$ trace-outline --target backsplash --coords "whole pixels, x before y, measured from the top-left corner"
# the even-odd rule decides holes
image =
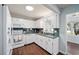
[[[42,33],[43,32],[43,28],[23,28],[23,30],[24,34],[31,33],[40,33],[38,32]]]
[[[12,29],[14,30],[18,29],[16,30],[22,30],[23,32],[23,34],[33,34],[34,33],[43,35],[50,36],[59,37],[59,28],[53,28],[53,32],[48,33],[44,32],[43,33],[43,28],[18,28],[20,29],[17,28]]]
[[[59,28],[53,28],[53,32],[49,33],[45,33],[44,31],[44,34],[51,35],[56,36],[54,37],[59,37]]]
[[[58,38],[59,36],[59,28],[54,28],[53,35],[57,36]]]

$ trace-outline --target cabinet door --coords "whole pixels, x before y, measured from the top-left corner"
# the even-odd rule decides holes
[[[43,36],[38,35],[37,38],[38,36],[37,42],[36,42],[40,47],[44,48],[44,40],[45,40]]]
[[[53,52],[53,48],[52,50],[53,45],[52,47],[52,42],[50,38],[46,37],[42,37],[41,42],[41,47],[47,51],[52,54]]]
[[[33,42],[37,42],[38,38],[37,40],[37,35],[35,34],[26,34],[25,40],[27,45],[28,44]]]
[[[36,21],[35,22],[36,25],[35,26],[36,28],[40,28],[40,20],[42,19],[40,19]]]
[[[26,35],[24,36],[25,44],[29,44],[29,37],[28,36],[30,35]]]
[[[57,54],[59,51],[59,40],[58,42],[59,38],[57,38],[53,40],[53,54]]]
[[[46,51],[47,49],[48,44],[47,40],[48,38],[47,37],[43,37],[43,47]]]
[[[12,18],[12,26],[15,27],[20,27],[18,28],[23,27],[23,19],[16,18]]]
[[[34,38],[35,36],[36,38],[34,40],[35,43],[38,44],[39,36],[35,34]]]
[[[53,53],[52,46],[53,48],[52,44],[52,41],[49,37],[46,42],[46,50],[50,53],[52,54]]]
[[[52,46],[53,48],[52,43],[53,42],[51,38],[50,40],[50,38],[38,35],[37,36],[38,38],[36,42],[38,45],[47,51],[52,54],[53,52]]]
[[[44,44],[44,48],[47,52],[49,47],[48,45],[48,42],[49,41],[45,40]]]
[[[40,41],[41,38],[40,35],[36,35],[35,38],[36,36],[36,40],[33,41],[38,44],[40,47],[41,42]]]
[[[41,45],[43,49],[47,50],[46,49],[46,47],[45,42],[47,38],[46,37],[42,37],[41,41],[42,45]]]
[[[40,36],[39,45],[43,48],[44,43],[42,42],[44,41],[42,36]]]
[[[32,42],[34,42],[38,40],[37,35],[38,34],[30,34],[31,43]]]
[[[28,44],[32,43],[31,39],[31,35],[29,34],[27,34],[25,40],[26,40],[26,44]]]

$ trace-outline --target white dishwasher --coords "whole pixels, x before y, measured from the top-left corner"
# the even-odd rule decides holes
[[[13,42],[12,47],[15,48],[20,47],[24,45],[23,33],[23,29],[21,28],[13,28],[12,32]]]

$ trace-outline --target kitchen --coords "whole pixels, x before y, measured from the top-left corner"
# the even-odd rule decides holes
[[[69,5],[69,4],[66,5],[65,4],[63,5],[61,4],[59,5],[59,4],[56,4],[54,5],[54,4],[2,4],[2,7],[0,7],[1,8],[3,9],[1,10],[3,13],[2,14],[3,14],[3,18],[2,19],[3,19],[3,21],[1,21],[3,25],[2,26],[3,26],[3,30],[2,30],[3,34],[2,34],[3,40],[2,40],[3,43],[2,43],[2,50],[0,50],[1,51],[3,52],[1,54],[3,54],[3,55],[68,55],[68,54],[74,54],[74,53],[72,53],[73,51],[71,51],[71,48],[73,49],[71,46],[74,46],[74,43],[78,44],[79,42],[77,41],[77,43],[76,42],[75,40],[74,41],[73,40],[71,41],[70,39],[74,39],[69,36],[69,34],[70,32],[69,31],[72,31],[72,30],[70,30],[71,29],[66,27],[66,24],[68,27],[69,25],[68,26],[66,21],[69,20],[70,18],[67,17],[67,18],[65,16],[71,15],[71,13],[73,13],[73,11],[72,12],[71,11],[69,12],[69,10],[72,10],[72,8],[73,8],[73,10],[76,10],[76,11],[74,11],[74,12],[78,12],[79,10],[77,8],[75,9],[73,7],[77,6],[78,7],[78,5]],[[33,47],[31,47],[30,49],[28,49],[28,51],[26,52],[27,49],[26,50],[27,46],[33,45]],[[40,50],[43,50],[44,51],[44,53],[47,53],[47,54],[43,54],[43,52],[40,52],[40,53],[42,53],[42,54],[36,53],[39,52]],[[37,49],[35,48],[35,50],[33,50],[33,49],[35,46],[38,47],[39,49]],[[25,49],[25,51],[21,51],[21,50]],[[68,8],[72,7],[71,9]],[[68,42],[71,42],[71,43],[68,43]],[[73,42],[73,45],[72,45],[72,42]],[[76,51],[75,54],[77,54]],[[66,32],[69,32],[69,33]],[[19,49],[20,49],[20,52]],[[69,29],[67,30],[67,29]],[[70,35],[72,34],[72,33]],[[76,9],[77,9],[77,10]],[[69,13],[68,12],[69,12]],[[69,31],[68,31],[69,30]],[[74,34],[75,35],[75,34]],[[4,36],[4,37],[3,36]],[[77,36],[76,36],[77,37]],[[75,38],[74,38],[75,39]],[[76,40],[77,40],[77,39]],[[75,49],[75,48],[74,48]],[[77,48],[78,49],[78,48]],[[32,51],[32,52],[31,52]],[[23,53],[24,53],[24,54]],[[78,54],[79,54],[79,53]]]
[[[55,22],[58,21],[58,14],[57,14],[47,9],[47,13],[45,13],[46,11],[44,12],[43,10],[46,10],[46,7],[43,7],[42,5],[32,5],[35,6],[36,8],[39,6],[40,7],[39,10],[38,9],[37,10],[35,9],[36,11],[40,12],[40,13],[43,12],[42,14],[45,13],[45,14],[44,14],[45,16],[43,16],[41,17],[39,16],[40,18],[38,18],[34,20],[24,19],[23,18],[16,18],[18,16],[12,18],[12,21],[13,23],[12,23],[12,28],[14,29],[12,31],[13,32],[13,40],[17,41],[15,43],[13,42],[13,48],[17,48],[17,47],[20,47],[24,45],[30,44],[34,42],[37,44],[41,47],[50,53],[50,54],[57,54],[58,53],[58,39],[59,39],[58,36],[60,36],[58,34],[59,33],[59,26],[57,26],[59,24]],[[20,7],[18,5],[12,5],[17,7]],[[14,12],[16,10],[16,8],[14,9],[14,11],[11,11],[11,12]],[[21,30],[23,30],[23,33],[21,32]],[[32,11],[28,12],[31,13]],[[56,46],[53,46],[53,45],[56,45]],[[9,9],[12,10],[11,8]],[[48,13],[48,11],[50,12]],[[55,21],[55,19],[57,20]],[[52,22],[54,22],[53,24]],[[19,33],[20,31],[21,33]],[[53,47],[54,49],[52,49]],[[10,5],[13,8],[12,6]],[[19,11],[19,8],[18,8]],[[32,18],[30,17],[30,18]],[[52,19],[54,19],[52,20]],[[27,5],[28,6],[28,5]],[[44,8],[45,8],[45,9]],[[41,10],[42,10],[42,11]],[[41,12],[40,12],[41,11]],[[18,12],[17,12],[18,13]],[[38,15],[38,14],[37,15]],[[53,16],[53,17],[52,17]],[[18,33],[17,33],[18,32]],[[55,51],[54,51],[55,50]]]

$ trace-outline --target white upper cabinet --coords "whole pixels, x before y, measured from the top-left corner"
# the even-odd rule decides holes
[[[12,18],[12,27],[17,27],[15,28],[19,27],[17,28],[22,27],[23,27],[23,24],[21,19],[17,18]]]
[[[17,18],[13,18],[12,21],[13,23],[13,27],[17,27],[30,28],[35,28],[35,21],[24,19]]]
[[[40,28],[40,20],[36,20],[35,22],[35,26],[36,28]]]
[[[59,28],[59,14],[55,13],[51,14],[53,15],[46,16],[41,18],[36,21],[36,27],[39,28]]]
[[[55,13],[51,14],[53,15],[46,16],[41,18],[36,21],[36,28],[43,28],[43,32],[49,33],[53,32],[53,28],[59,28],[59,14]]]
[[[25,26],[25,28],[35,28],[35,22],[31,20],[26,20],[23,22]]]
[[[45,19],[46,22],[45,22],[47,26],[49,26],[51,28],[59,28],[59,15],[55,13],[53,13],[53,14],[47,17],[45,17],[46,21]]]
[[[51,23],[53,28],[59,28],[59,14],[56,14],[55,12],[55,14],[49,17],[49,20],[53,21]]]
[[[45,18],[41,18],[35,21],[36,27],[37,28],[44,28],[45,24],[44,19],[45,21]]]
[[[48,29],[57,28],[59,28],[59,14],[55,13],[51,14],[53,15],[46,16],[39,19],[35,21],[27,19],[13,18],[12,17],[13,27],[17,27],[30,28],[44,28],[44,30],[48,31],[52,31]]]

